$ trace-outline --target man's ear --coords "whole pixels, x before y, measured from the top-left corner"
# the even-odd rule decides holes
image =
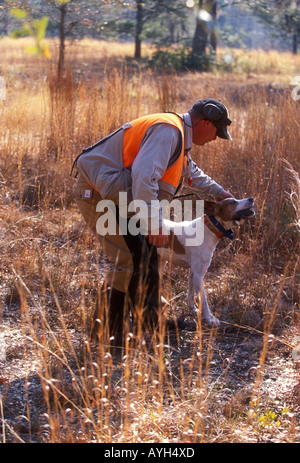
[[[211,201],[204,201],[204,213],[208,216],[213,216],[217,214],[219,210],[219,206],[218,203]]]

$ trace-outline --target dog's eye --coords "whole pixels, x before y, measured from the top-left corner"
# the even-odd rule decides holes
[[[232,200],[231,200],[230,204],[234,205],[238,203],[238,201],[234,199]]]

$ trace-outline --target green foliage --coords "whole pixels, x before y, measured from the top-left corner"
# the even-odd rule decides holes
[[[255,407],[252,415],[254,424],[254,428],[258,431],[263,428],[279,427],[289,416],[290,411],[289,408],[284,406],[280,413],[274,411],[268,408],[265,409],[259,408],[259,404],[255,401],[250,403],[250,405]]]
[[[41,42],[44,38],[46,34],[48,23],[49,22],[48,17],[44,16],[38,20],[33,20],[32,23],[36,33],[36,37],[39,42]]]
[[[272,26],[276,35],[282,37],[289,37],[293,39],[293,50],[296,54],[300,38],[300,15],[299,0],[253,0],[251,6],[254,13],[256,15],[264,22]]]
[[[116,25],[114,21],[112,21],[112,26],[113,24],[115,29],[117,27],[117,29],[120,34],[121,33],[127,34],[134,35],[135,30],[135,26],[133,21],[125,20],[126,21],[122,21],[118,22],[117,26]]]
[[[24,26],[25,27],[15,30],[11,33],[11,37],[13,38],[17,38],[24,37],[30,35],[30,32],[28,28]]]
[[[192,51],[190,47],[181,46],[176,48],[163,49],[159,49],[154,53],[149,61],[150,66],[156,67],[160,69],[171,69],[180,70],[195,69],[203,71],[207,71],[211,68],[214,63],[214,57],[211,55],[200,55],[196,57],[192,55]]]
[[[226,46],[236,48],[246,48],[244,41],[247,35],[245,31],[241,31],[238,33],[234,33],[232,29],[233,29],[231,25],[224,25],[223,28],[218,30],[219,37],[223,40],[222,41]]]
[[[72,0],[56,0],[53,2],[59,5],[63,6],[69,3],[71,3]]]
[[[17,19],[25,19],[27,16],[27,12],[25,10],[17,9],[19,8],[15,8],[10,11],[11,15],[15,17]]]
[[[155,52],[149,62],[150,65],[156,67],[163,69],[167,69],[172,68],[172,69],[181,70],[187,68],[189,64],[190,56],[190,50],[188,50],[184,47],[180,47],[176,49],[169,49],[165,50],[159,49]]]
[[[45,38],[49,20],[47,16],[44,16],[38,19],[34,19],[30,18],[25,10],[17,9],[12,9],[10,12],[12,16],[19,20],[22,20],[22,27],[13,31],[10,36],[13,38],[17,38],[21,37],[30,36],[35,40],[35,46],[26,47],[26,51],[29,53],[34,53],[40,56],[44,56],[48,58],[51,56],[48,46],[44,39]]]

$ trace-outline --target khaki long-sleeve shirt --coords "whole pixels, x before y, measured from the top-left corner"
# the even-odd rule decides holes
[[[181,134],[175,127],[164,123],[152,125],[146,132],[141,143],[139,151],[130,169],[123,166],[123,133],[131,125],[127,122],[120,129],[84,151],[77,161],[77,169],[89,183],[100,193],[101,197],[118,203],[119,192],[128,192],[128,200],[142,200],[148,205],[158,199],[160,190],[171,194],[175,191],[168,191],[168,185],[161,180],[167,168],[172,162],[172,157],[178,150],[178,145],[181,141]],[[182,173],[183,180],[192,177],[192,190],[197,192],[202,199],[214,199],[223,192],[223,188],[200,169],[192,160],[189,154],[192,144],[192,126],[189,112],[182,115],[184,131],[184,148],[187,161]]]

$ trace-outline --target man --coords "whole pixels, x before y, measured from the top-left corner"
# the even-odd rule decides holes
[[[188,154],[193,144],[203,145],[219,137],[225,139],[232,139],[227,128],[231,123],[227,109],[219,100],[209,98],[196,101],[192,108],[185,114],[166,113],[144,116],[124,125],[114,132],[82,152],[75,161],[79,175],[74,190],[76,200],[86,222],[96,234],[108,259],[114,266],[113,270],[107,274],[106,281],[97,304],[91,334],[92,339],[99,340],[101,327],[105,322],[115,345],[122,345],[122,339],[125,311],[125,307],[131,311],[135,326],[139,322],[143,329],[152,329],[157,326],[159,314],[159,276],[157,248],[167,244],[168,236],[163,233],[160,214],[158,221],[158,228],[153,232],[150,228],[147,235],[121,232],[121,215],[120,192],[126,193],[127,200],[143,200],[149,207],[149,220],[152,201],[164,199],[172,200],[183,179],[189,179],[189,186],[202,197],[219,201],[232,195],[199,169]],[[97,221],[104,212],[96,206],[102,200],[112,201],[116,206],[115,213],[117,224],[116,233],[101,234],[97,233]]]

